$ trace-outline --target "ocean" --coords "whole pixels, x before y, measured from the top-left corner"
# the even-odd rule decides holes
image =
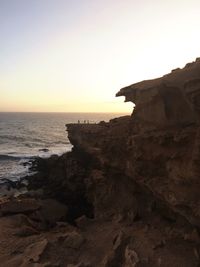
[[[12,181],[16,181],[25,176],[30,174],[27,162],[36,157],[49,157],[54,154],[59,155],[71,150],[72,146],[68,139],[65,124],[72,123],[88,121],[91,123],[97,123],[102,120],[108,121],[112,118],[119,117],[121,114],[105,113],[0,113],[0,185],[7,179]]]

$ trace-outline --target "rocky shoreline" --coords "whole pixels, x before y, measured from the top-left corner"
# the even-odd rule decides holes
[[[114,119],[108,123],[102,122],[98,124],[67,124],[68,138],[73,146],[72,151],[61,156],[53,156],[48,159],[37,159],[34,163],[32,168],[38,171],[33,176],[29,177],[28,192],[17,197],[1,198],[0,209],[0,259],[2,266],[15,267],[54,267],[154,267],[158,266],[167,267],[200,267],[200,198],[199,194],[200,160],[199,118],[200,102],[200,61],[198,59],[182,69],[178,69],[158,79],[138,83],[122,89],[117,95],[124,95],[127,101],[133,101],[136,106],[131,116],[126,116]]]

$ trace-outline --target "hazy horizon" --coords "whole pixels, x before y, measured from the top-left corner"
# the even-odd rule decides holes
[[[0,32],[1,36],[0,51],[0,112],[75,112],[132,113],[133,103],[123,103],[123,98],[116,98],[115,94],[123,87],[142,80],[156,78],[165,74],[178,67],[182,67],[187,63],[193,61],[199,56],[200,39],[197,38],[200,25],[200,2],[196,0],[170,0],[166,1],[154,0],[128,0],[124,1],[118,0],[100,0],[86,1],[76,0],[72,1],[66,0],[0,0]]]
[[[129,112],[102,112],[98,111],[100,112],[93,111],[95,112],[89,111],[91,112],[83,112],[85,111],[81,112],[66,111],[62,112],[64,111],[0,111],[0,113],[47,113],[45,114],[51,113],[68,114],[96,114],[117,114],[131,115],[131,111],[130,114],[128,114]]]

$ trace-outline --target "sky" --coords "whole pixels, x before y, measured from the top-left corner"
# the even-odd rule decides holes
[[[200,40],[199,36],[200,22],[200,0],[194,0],[49,0],[0,0],[0,111],[48,112],[132,112],[133,103],[124,103],[123,97],[118,98],[114,96],[121,88],[142,80],[151,79],[165,74],[178,67],[182,67],[187,63],[193,61],[200,56]]]

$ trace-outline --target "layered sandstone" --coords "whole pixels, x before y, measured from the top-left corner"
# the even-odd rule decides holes
[[[200,60],[196,58],[196,61],[188,64],[182,69],[176,69],[160,78],[152,80],[143,81],[121,89],[116,96],[125,96],[125,101],[132,101],[136,106],[134,111],[134,115],[144,127],[149,127],[148,122],[150,126],[155,128],[175,126],[176,127],[195,123],[199,120],[200,98],[199,92],[200,84]]]

